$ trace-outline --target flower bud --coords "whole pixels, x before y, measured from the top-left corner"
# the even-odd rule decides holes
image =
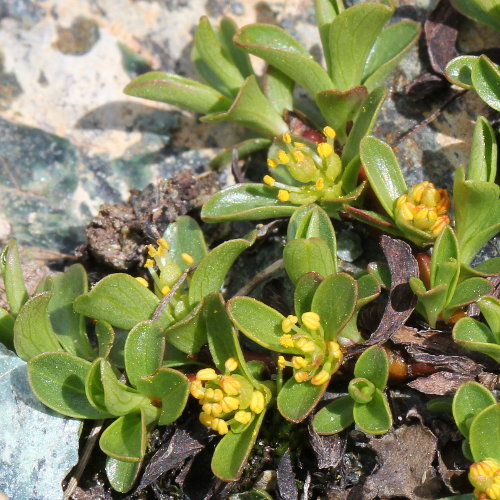
[[[242,424],[246,424],[251,421],[252,416],[251,412],[240,410],[234,415],[234,419],[238,422]]]
[[[259,391],[254,391],[251,398],[250,405],[250,410],[257,414],[260,414],[263,410],[265,406],[265,398],[263,393]]]
[[[212,368],[206,368],[199,370],[196,375],[196,379],[202,381],[208,381],[216,379],[218,376],[214,369]]]
[[[227,359],[225,363],[225,369],[229,372],[231,372],[236,370],[238,366],[238,362],[236,358],[232,357],[231,357]]]
[[[230,396],[234,396],[238,395],[241,388],[240,382],[231,376],[222,376],[219,383],[222,389],[226,394]]]
[[[190,392],[193,397],[197,399],[202,399],[205,395],[205,389],[204,391],[202,381],[198,379],[191,382],[190,387]]]
[[[203,425],[207,427],[211,427],[213,419],[214,418],[210,415],[204,412],[201,412],[199,416],[199,420],[202,424]]]
[[[309,373],[305,372],[301,371],[302,372],[296,372],[294,375],[294,379],[299,383],[301,383],[307,380],[309,375],[307,374]]]
[[[194,258],[190,255],[187,253],[182,253],[181,256],[182,261],[189,266],[192,266],[194,263]]]
[[[483,491],[487,493],[489,498],[488,490],[496,484],[500,487],[500,463],[493,459],[487,459],[474,463],[470,467],[468,477],[472,485],[480,491]]]
[[[292,367],[298,370],[302,368],[308,364],[305,358],[300,356],[293,356],[292,359]]]

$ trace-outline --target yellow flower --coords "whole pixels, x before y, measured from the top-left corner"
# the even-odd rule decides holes
[[[328,126],[327,126],[323,128],[323,132],[326,137],[330,139],[334,139],[336,137],[336,133],[334,129],[332,127]]]
[[[163,295],[167,295],[171,290],[172,289],[168,286],[164,286],[161,290],[161,292]]]
[[[168,243],[164,238],[160,238],[157,242],[158,245],[166,250],[168,250],[170,249],[170,245]]]
[[[284,357],[285,356],[279,355],[281,356],[278,356],[277,362],[279,369],[284,370],[286,367],[286,361]]]
[[[290,192],[286,190],[280,189],[277,196],[278,200],[282,202],[286,202],[289,201],[290,197]]]
[[[315,188],[319,190],[323,190],[324,188],[324,179],[322,178],[317,179],[317,180],[315,184]]]
[[[319,386],[325,384],[330,378],[330,374],[325,370],[321,370],[320,372],[313,376],[311,380],[311,384]]]
[[[211,427],[213,419],[213,417],[207,413],[201,412],[199,416],[199,419],[202,424],[203,425],[207,427]]]
[[[279,161],[283,164],[288,164],[290,161],[290,159],[286,152],[283,150],[279,150],[278,153],[278,157]]]
[[[318,144],[317,149],[318,153],[321,158],[326,158],[332,154],[333,150],[333,148],[331,144],[324,142],[326,143],[322,143]]]
[[[500,499],[500,496],[496,497],[495,489],[498,487],[498,493],[500,493],[500,462],[489,458],[482,461],[474,463],[470,466],[468,477],[472,485],[480,491],[486,493],[488,499],[495,500]],[[493,492],[493,496],[489,494]]]
[[[292,329],[293,325],[297,323],[298,322],[298,318],[296,316],[290,315],[286,317],[288,318],[283,319],[282,322],[281,327],[282,325],[282,331],[285,333],[289,333]]]
[[[315,331],[319,329],[321,325],[320,324],[320,317],[317,313],[311,312],[304,312],[301,318],[303,326],[304,325],[311,330]]]
[[[291,135],[288,133],[284,133],[282,137],[284,142],[288,144],[290,144],[292,141]]]
[[[263,178],[263,182],[269,186],[273,186],[276,181],[273,177],[269,175],[265,175]]]
[[[267,160],[267,165],[271,168],[276,168],[278,165],[278,163],[276,159],[272,159],[270,158],[268,159]]]
[[[225,413],[229,413],[239,408],[240,404],[239,400],[237,398],[229,396],[227,396],[222,399],[221,404],[222,407]]]
[[[198,379],[191,382],[190,387],[190,392],[193,397],[197,399],[202,399],[205,395],[205,390],[203,389],[203,385],[201,380]]]
[[[295,342],[295,346],[302,350],[305,353],[310,353],[314,352],[316,348],[316,344],[311,340],[308,340],[304,338],[301,338],[296,341]]]

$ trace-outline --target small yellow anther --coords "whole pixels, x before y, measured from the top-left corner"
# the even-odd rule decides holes
[[[283,150],[279,150],[278,153],[278,157],[279,161],[283,164],[285,164],[289,163],[290,159],[286,152]]]
[[[280,345],[282,345],[284,347],[290,348],[294,347],[294,342],[291,335],[289,334],[285,334],[280,337]]]
[[[194,263],[194,259],[190,254],[186,253],[182,253],[181,256],[182,261],[189,266],[192,266]]]
[[[235,410],[239,408],[240,403],[238,399],[234,397],[229,396],[225,396],[221,402],[221,405],[226,414],[227,413],[228,413]]]
[[[246,424],[251,421],[252,416],[251,412],[240,410],[235,413],[234,418],[236,421],[242,424]]]
[[[166,250],[168,250],[170,249],[170,245],[168,243],[164,238],[160,238],[157,242],[157,244],[161,247]]]
[[[211,424],[211,428],[215,431],[219,433],[220,435],[224,435],[228,433],[229,430],[227,424],[224,419],[217,418],[213,418]]]
[[[296,162],[300,163],[304,161],[305,157],[304,154],[300,151],[293,151],[292,154]]]
[[[212,398],[214,402],[221,402],[224,397],[223,393],[220,389],[216,388],[218,389],[214,389]]]
[[[218,403],[213,403],[211,404],[212,408],[212,415],[216,417],[220,417],[223,413],[222,405]]]
[[[204,412],[201,412],[199,416],[199,419],[202,424],[203,425],[207,427],[211,427],[213,419],[214,418],[210,415]]]
[[[435,223],[431,226],[430,230],[432,231],[433,235],[437,237],[441,232],[446,225],[450,223],[450,218],[446,215],[440,215],[437,219]]]
[[[154,266],[155,264],[154,260],[152,259],[146,259],[146,260],[144,264],[144,268],[150,268]]]
[[[288,144],[290,144],[292,142],[292,138],[290,134],[288,133],[284,133],[282,137],[283,141]]]
[[[205,399],[208,400],[212,400],[213,398],[214,393],[214,389],[212,388],[207,388],[205,394]]]
[[[226,394],[230,396],[234,396],[238,395],[241,388],[240,382],[231,376],[222,376],[219,383],[221,388]]]
[[[325,370],[321,370],[320,372],[313,376],[311,380],[311,384],[317,386],[325,384],[330,378],[330,374]]]
[[[306,144],[301,142],[294,142],[293,144],[295,148],[299,149],[307,147],[306,146]]]
[[[277,364],[280,370],[284,370],[286,367],[286,361],[284,357],[285,356],[280,355],[277,360]]]
[[[319,329],[321,324],[320,323],[320,317],[317,313],[313,312],[306,312],[301,315],[302,324],[311,330],[315,331]]]
[[[205,397],[205,392],[203,388],[203,385],[201,380],[194,380],[190,385],[190,393],[193,397],[197,399],[201,399]]]
[[[293,356],[292,359],[292,367],[298,370],[304,367],[308,364],[305,358],[300,356]]]
[[[218,376],[214,369],[212,368],[206,368],[199,370],[196,375],[196,379],[202,381],[206,381],[215,380]]]
[[[343,354],[338,343],[334,341],[330,341],[329,343],[328,341],[328,348],[330,355],[337,359],[343,357]]]
[[[318,154],[319,154],[321,158],[326,158],[331,155],[333,151],[333,147],[328,143],[319,143],[317,147]]]
[[[145,279],[141,277],[136,277],[135,280],[145,287],[148,287],[149,285],[146,279]]]
[[[327,126],[323,128],[323,132],[326,137],[330,139],[334,139],[336,137],[336,133],[334,129],[332,127],[328,126]]]
[[[316,344],[311,340],[307,340],[304,338],[300,338],[295,342],[295,346],[302,350],[305,353],[310,353],[314,352],[316,348]]]
[[[307,380],[309,375],[308,374],[307,372],[299,371],[301,372],[296,372],[294,375],[294,380],[295,378],[296,382],[301,383]]]
[[[322,178],[317,179],[317,180],[315,184],[315,188],[319,190],[323,190],[324,188],[324,179]]]
[[[148,251],[148,255],[151,257],[155,257],[157,255],[157,251],[156,249],[153,245],[149,244],[148,246],[147,244]]]
[[[232,357],[231,357],[227,359],[225,363],[225,368],[228,372],[232,372],[236,370],[238,367],[238,361],[236,358]]]
[[[482,461],[474,463],[470,467],[468,477],[472,485],[478,490],[485,493],[488,500],[500,500],[500,463],[494,459],[488,458]]]
[[[251,398],[250,405],[250,410],[257,414],[259,414],[264,410],[265,404],[265,398],[263,393],[259,391],[254,391]]]
[[[263,182],[269,186],[273,186],[276,181],[273,177],[269,175],[265,175],[263,178]]]
[[[278,163],[276,159],[272,159],[270,158],[268,159],[267,160],[267,165],[271,168],[276,168],[278,165]]]
[[[164,286],[163,288],[162,286],[161,292],[163,295],[167,295],[171,290],[172,289],[168,286]]]
[[[289,333],[291,330],[293,325],[294,325],[298,322],[298,318],[296,316],[292,315],[288,315],[282,322],[281,327],[282,325],[282,331],[285,333]]]
[[[286,202],[289,201],[290,197],[290,193],[289,191],[280,189],[277,196],[278,200],[282,202]]]

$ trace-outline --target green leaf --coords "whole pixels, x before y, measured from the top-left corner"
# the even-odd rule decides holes
[[[337,434],[351,425],[354,421],[353,413],[354,403],[353,399],[347,395],[336,399],[320,410],[315,416],[312,423],[314,429],[319,435]]]
[[[436,240],[433,250],[430,269],[430,278],[431,288],[444,284],[448,285],[447,298],[447,303],[455,292],[460,273],[459,252],[457,239],[452,229],[447,224]]]
[[[248,54],[233,43],[233,38],[237,31],[237,25],[231,18],[224,16],[221,21],[219,27],[219,39],[225,52],[230,58],[241,74],[245,78],[254,74],[252,66]]]
[[[406,20],[391,25],[379,35],[371,49],[364,70],[362,82],[370,91],[384,82],[387,77],[394,69],[403,57],[417,41],[421,32],[420,24],[413,21]]]
[[[52,292],[44,292],[30,299],[21,309],[14,325],[14,344],[17,355],[25,361],[43,352],[58,351],[62,350],[60,343],[52,328],[48,313],[48,306],[52,296]]]
[[[495,398],[491,392],[482,385],[474,381],[470,381],[463,384],[459,387],[454,396],[452,406],[452,411],[455,422],[460,431],[465,438],[469,438],[469,432],[472,421],[482,410],[496,403]]]
[[[336,0],[314,0],[316,20],[321,40],[325,60],[328,68],[328,72],[330,72],[331,57],[329,48],[330,26],[337,15],[345,9],[342,1]]]
[[[427,320],[430,326],[434,328],[437,322],[439,316],[446,304],[448,285],[442,284],[427,291],[424,284],[419,278],[411,277],[409,281],[409,284],[412,290],[418,297],[418,304],[417,309]]]
[[[110,363],[106,360],[101,360],[100,366],[101,378],[104,394],[104,405],[110,413],[116,416],[124,415],[139,408],[141,406],[150,402],[146,397],[139,394],[132,388],[119,381]]]
[[[294,110],[293,97],[294,81],[284,73],[273,66],[269,65],[264,76],[263,87],[264,93],[275,109],[281,116],[285,110]]]
[[[386,396],[378,389],[376,389],[370,402],[366,403],[354,403],[353,412],[354,421],[361,430],[369,434],[377,435],[387,433],[392,425],[392,416]]]
[[[193,258],[196,265],[206,256],[208,252],[203,233],[198,223],[192,218],[188,216],[179,216],[174,223],[169,224],[163,236],[170,246],[170,253],[179,267],[184,270],[190,267],[182,260],[182,254],[187,253]]]
[[[389,372],[389,362],[387,354],[385,350],[377,346],[372,346],[363,352],[357,361],[354,370],[354,376],[358,378],[365,378],[374,384],[381,391],[385,389],[387,383]]]
[[[493,287],[490,281],[483,278],[473,277],[459,283],[443,314],[444,319],[447,321],[450,316],[459,308],[461,308],[469,304],[490,293]]]
[[[191,61],[196,72],[202,81],[217,91],[228,99],[228,105],[219,110],[221,111],[228,108],[233,99],[234,95],[212,70],[206,62],[201,56],[195,45],[193,45],[191,51]]]
[[[489,326],[493,333],[496,337],[496,342],[500,345],[500,302],[497,298],[492,296],[482,298],[477,304],[481,312],[485,318]]]
[[[329,381],[322,385],[314,385],[307,381],[299,383],[292,377],[286,381],[277,396],[277,406],[279,411],[284,418],[295,423],[303,421],[314,409],[322,397],[328,385]]]
[[[76,312],[95,319],[103,320],[116,327],[128,330],[134,327],[137,323],[150,319],[159,303],[159,299],[149,290],[131,276],[123,273],[117,273],[108,276],[99,281],[89,292],[78,297],[74,302],[74,308]]]
[[[31,388],[38,399],[51,409],[70,417],[84,419],[98,419],[107,418],[109,414],[98,410],[89,403],[85,391],[85,380],[92,363],[68,353],[62,352],[52,352],[38,355],[30,359],[28,363],[28,378]]]
[[[215,248],[200,262],[191,279],[189,290],[189,303],[193,306],[200,302],[205,296],[211,293],[219,292],[227,273],[234,262],[241,253],[248,248],[255,242],[256,232],[254,231],[242,238],[226,241]]]
[[[103,321],[97,321],[95,325],[95,333],[97,338],[98,344],[98,357],[103,358],[108,358],[113,347],[115,339],[115,333],[112,327],[107,323]]]
[[[289,129],[287,125],[262,92],[258,84],[255,76],[250,76],[243,83],[231,106],[227,111],[205,115],[199,121],[206,122],[231,121],[247,127],[265,136],[275,137],[284,133]]]
[[[220,42],[207,17],[203,15],[200,19],[195,35],[194,40],[195,46],[200,56],[210,69],[217,77],[232,93],[236,93],[243,83],[244,79],[238,68],[231,59],[231,57]]]
[[[453,339],[461,346],[470,350],[481,352],[491,357],[500,364],[500,345],[498,344],[494,334],[487,326],[471,318],[461,318],[455,325],[453,329]]]
[[[165,337],[162,329],[158,323],[149,321],[145,321],[136,325],[130,332],[127,338],[125,345],[124,354],[127,377],[131,384],[136,387],[139,378],[151,375],[161,367],[165,348]]]
[[[453,6],[460,12],[466,16],[490,27],[500,32],[500,7],[497,0],[452,0]]]
[[[85,393],[88,400],[91,405],[98,410],[111,416],[113,416],[108,410],[106,406],[104,388],[101,379],[101,362],[103,358],[97,358],[92,364],[85,379]]]
[[[387,87],[377,87],[370,93],[363,103],[358,113],[355,118],[353,127],[349,134],[347,141],[342,154],[342,162],[346,169],[343,175],[343,188],[347,191],[354,189],[357,178],[357,170],[354,180],[352,174],[349,178],[350,182],[346,184],[347,166],[359,155],[361,140],[371,132],[379,114],[383,103],[388,93]]]
[[[3,276],[5,292],[10,311],[15,316],[18,314],[21,308],[28,299],[28,295],[24,281],[18,247],[16,241],[11,239],[3,249],[0,255],[0,272]]]
[[[193,80],[169,73],[159,72],[149,72],[136,78],[125,87],[124,92],[127,95],[170,104],[186,109],[204,114],[221,111],[228,109],[232,102],[217,91],[210,87]]]
[[[380,295],[381,285],[378,277],[377,277],[372,274],[365,274],[357,279],[358,291],[356,306],[356,310],[358,310],[365,305],[375,299]]]
[[[349,8],[338,15],[331,24],[329,38],[330,66],[330,75],[334,83],[333,87],[343,90],[362,84],[364,70],[371,50],[384,25],[392,17],[393,9],[378,3],[366,2]]]
[[[335,87],[328,75],[300,43],[284,30],[278,26],[265,24],[251,24],[239,29],[234,38],[235,44],[242,47],[248,52],[263,59],[295,81],[314,96],[317,92]]]
[[[467,180],[490,182],[495,182],[497,168],[498,152],[497,144],[494,131],[488,120],[480,116],[477,120],[474,128],[467,172]]]
[[[336,269],[336,255],[333,256],[327,242],[320,238],[311,238],[307,239],[295,239],[287,243],[283,252],[284,267],[291,281],[296,284],[300,277],[305,274],[311,272],[316,272],[324,277],[334,273]]]
[[[108,456],[106,460],[106,467],[105,465],[106,474],[112,488],[119,493],[126,493],[131,490],[136,480],[142,465],[142,459],[137,462],[128,462],[116,459]]]
[[[161,367],[155,374],[142,378],[137,381],[137,388],[141,393],[153,398],[161,400],[161,414],[158,423],[160,425],[166,425],[173,422],[179,418],[183,411],[186,405],[189,393],[189,383],[187,377],[178,371],[165,367]]]
[[[122,461],[137,462],[143,457],[146,451],[147,438],[146,423],[143,410],[125,415],[112,422],[103,432],[99,440],[99,444],[102,451],[109,456]]]
[[[333,89],[325,90],[316,94],[316,102],[321,112],[326,119],[329,125],[333,127],[337,133],[336,137],[340,144],[344,144],[347,139],[347,124],[352,121],[360,109],[368,94],[366,87],[362,86],[357,86],[344,91]]]
[[[447,65],[445,69],[445,76],[450,82],[463,88],[469,90],[473,88],[472,77],[472,69],[477,62],[478,56],[460,56],[451,60]]]
[[[257,488],[252,488],[251,490],[240,493],[236,493],[229,496],[228,500],[273,500],[272,496],[264,490]]]
[[[335,340],[337,336],[342,330],[354,313],[357,297],[357,281],[346,273],[338,273],[326,277],[319,285],[313,298],[312,303],[311,310],[319,315],[321,324],[324,330],[324,335],[325,341]]]
[[[498,461],[500,460],[500,402],[481,411],[474,419],[470,427],[469,436],[470,447],[475,462],[481,461],[487,458],[491,458]]]
[[[282,327],[282,322],[285,318],[281,313],[257,300],[249,297],[236,297],[228,301],[227,306],[228,313],[235,326],[245,335],[255,342],[264,347],[273,351],[293,354],[299,354],[301,351],[297,348],[289,348],[285,347],[280,344],[280,338],[283,334]]]
[[[6,310],[0,307],[0,342],[4,344],[10,350],[14,351],[14,326],[15,320],[13,316]]]
[[[82,294],[86,293],[88,289],[87,282],[87,275],[83,266],[79,264],[75,264],[67,269],[64,273],[54,274],[48,278],[52,285],[52,296],[49,302],[47,311],[48,311],[53,329],[65,350],[80,357],[90,360],[95,358],[96,354],[91,346],[87,336],[84,317],[73,310],[73,301]]]
[[[277,198],[277,189],[258,183],[246,183],[244,184],[237,184],[224,189],[210,198],[202,207],[201,216],[204,221],[209,222],[221,222],[231,220],[255,220],[272,218],[287,217],[291,215],[299,207],[290,203],[286,203],[280,202]]]
[[[382,141],[374,137],[366,137],[361,142],[361,159],[371,186],[384,209],[390,217],[394,217],[394,205],[397,199],[402,195],[406,193],[408,189],[395,155],[391,147]]]
[[[319,285],[322,281],[323,277],[317,273],[306,273],[297,282],[294,293],[294,309],[297,317],[301,317],[303,313],[308,312],[312,310],[312,301],[315,293]]]
[[[260,428],[266,412],[264,411],[254,418],[243,432],[239,433],[230,432],[224,436],[215,449],[212,459],[211,466],[213,472],[216,476],[224,481],[236,481],[241,475],[244,467],[257,438]]]
[[[492,62],[489,58],[484,55],[481,55],[472,69],[472,80],[474,88],[480,97],[491,107],[497,111],[500,111],[500,70],[498,66]]]
[[[209,166],[214,169],[218,169],[231,163],[233,155],[233,149],[237,151],[239,160],[245,158],[253,153],[267,148],[272,144],[271,140],[263,138],[252,138],[233,145],[223,150],[210,161]]]

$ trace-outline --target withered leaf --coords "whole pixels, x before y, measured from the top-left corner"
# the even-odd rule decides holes
[[[425,394],[438,395],[445,395],[452,394],[457,390],[459,386],[468,381],[474,380],[474,375],[466,375],[444,371],[440,371],[427,377],[421,377],[407,384],[408,386]]]
[[[278,465],[277,474],[277,484],[281,497],[288,500],[298,500],[299,494],[291,462],[290,452],[287,450],[280,460]]]

